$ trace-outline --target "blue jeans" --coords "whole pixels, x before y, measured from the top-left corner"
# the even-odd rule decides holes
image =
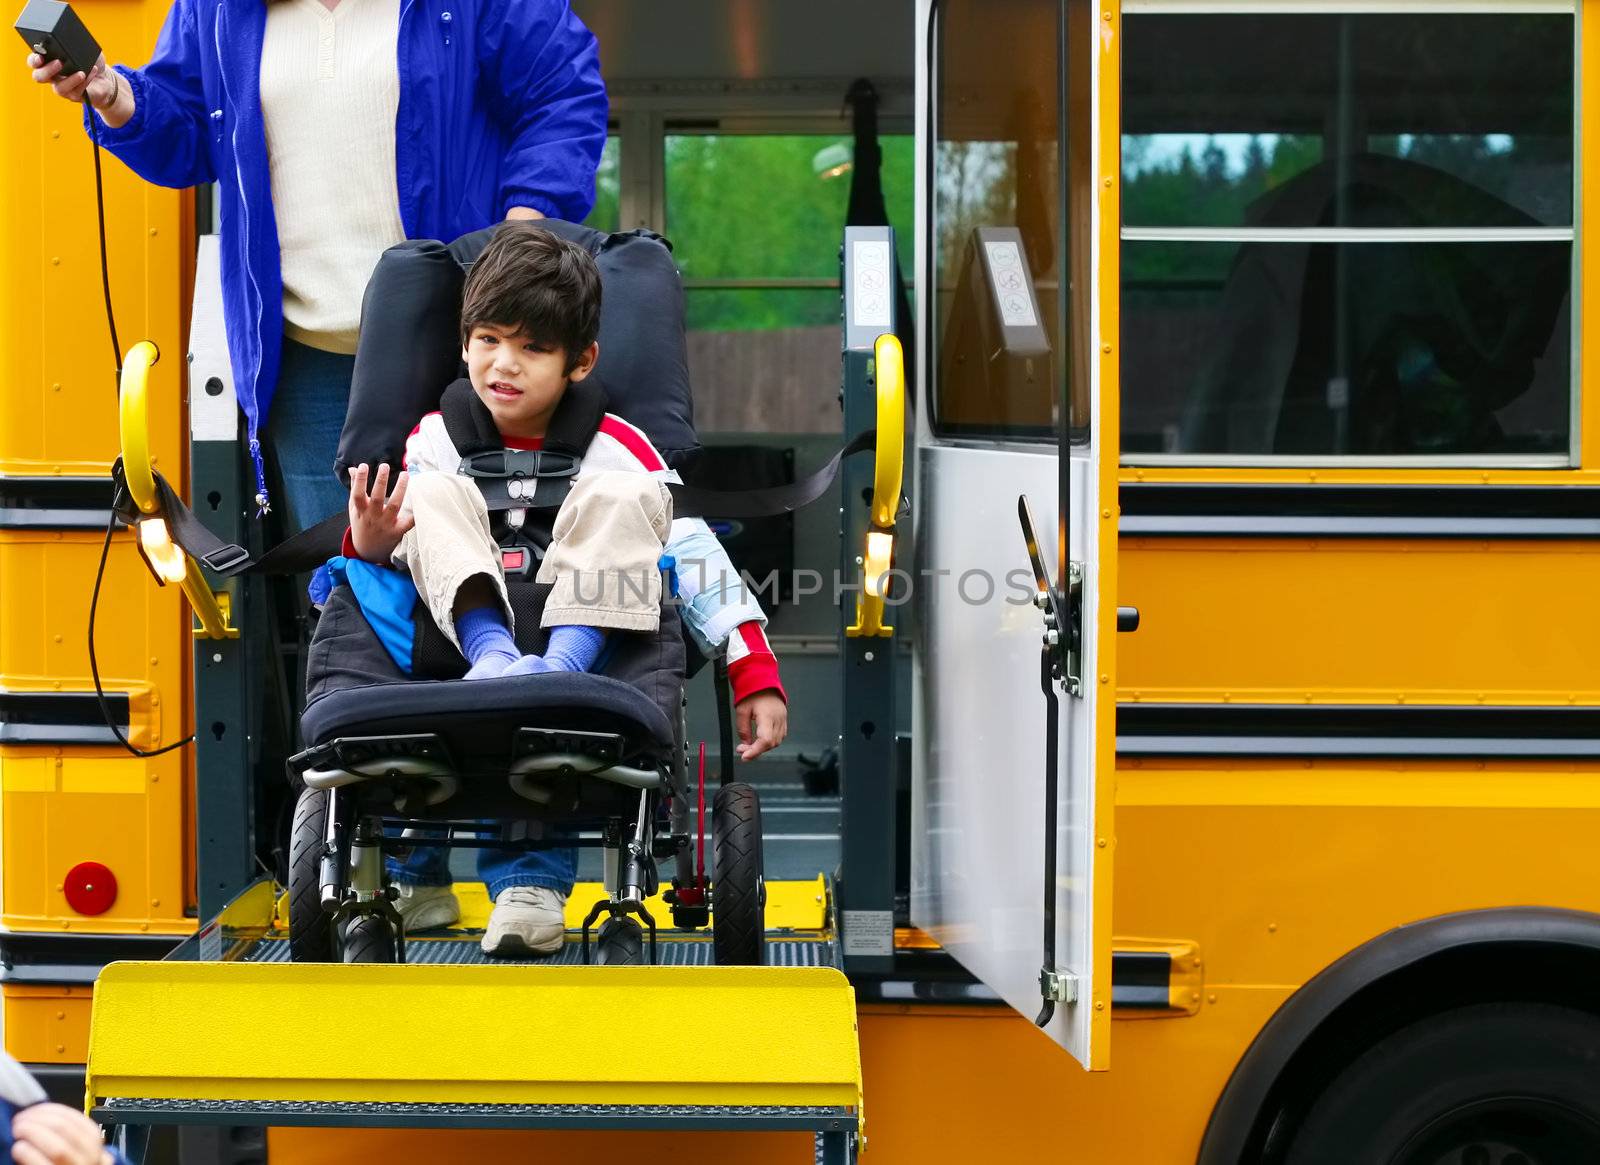
[[[349,401],[355,357],[324,352],[285,338],[282,351],[280,378],[270,406],[264,441],[280,475],[285,532],[298,532],[347,507],[349,490],[339,482],[333,467]],[[478,852],[478,869],[492,899],[511,886],[542,886],[570,895],[576,875],[576,848],[527,852],[485,849]],[[389,859],[388,872],[393,881],[415,885],[448,885],[452,881],[448,866],[449,850],[442,847],[416,847],[406,859]]]
[[[564,895],[571,895],[576,877],[578,850],[574,847],[531,851],[481,849],[477,850],[477,871],[492,901],[504,890],[516,886],[536,886],[552,889]],[[419,845],[405,858],[389,858],[386,863],[389,880],[401,884],[427,886],[447,886],[453,881],[449,868],[449,848]]]
[[[348,491],[336,477],[333,467],[349,401],[354,357],[321,351],[286,338],[283,342],[280,378],[269,408],[264,444],[282,480],[280,503],[286,534],[301,531],[348,506]]]

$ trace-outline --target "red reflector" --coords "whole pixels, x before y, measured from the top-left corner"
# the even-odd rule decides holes
[[[116,878],[108,867],[98,862],[84,862],[70,868],[63,881],[63,889],[68,905],[78,913],[86,915],[99,915],[109,910],[117,898],[118,888]]]
[[[525,551],[519,550],[502,550],[502,564],[504,569],[513,570],[521,570],[525,564]]]

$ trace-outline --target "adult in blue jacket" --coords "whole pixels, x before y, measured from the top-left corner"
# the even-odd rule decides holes
[[[224,310],[237,398],[245,415],[261,506],[268,504],[261,445],[264,439],[283,479],[290,525],[299,529],[343,508],[348,498],[331,473],[349,388],[362,289],[383,248],[405,238],[453,238],[504,218],[553,216],[580,222],[593,206],[594,176],[605,140],[608,108],[594,37],[561,0],[175,0],[147,66],[107,68],[104,57],[86,74],[58,77],[60,64],[29,57],[35,78],[68,99],[86,102],[85,123],[110,150],[146,180],[174,188],[218,181]]]

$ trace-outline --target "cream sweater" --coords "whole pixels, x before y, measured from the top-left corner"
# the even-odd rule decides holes
[[[275,0],[268,4],[260,83],[273,201],[281,253],[285,335],[326,351],[354,353],[363,291],[382,251],[405,238],[398,203],[395,150],[395,125],[399,94],[396,48],[400,0],[341,0],[331,13],[319,0]]]

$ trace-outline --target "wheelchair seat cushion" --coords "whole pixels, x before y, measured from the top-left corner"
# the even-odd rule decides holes
[[[624,738],[628,755],[661,755],[672,748],[675,732],[660,708],[632,685],[603,675],[560,672],[479,680],[386,682],[329,691],[308,703],[300,721],[306,745],[315,746],[341,737],[402,735],[425,732],[441,736],[458,767],[504,769],[518,729],[526,728],[619,734]]]

